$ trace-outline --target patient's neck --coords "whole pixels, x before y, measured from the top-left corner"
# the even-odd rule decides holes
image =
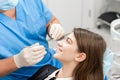
[[[76,66],[75,64],[63,64],[63,66],[60,70],[57,76],[57,77],[62,78],[74,77],[73,76],[73,71]]]

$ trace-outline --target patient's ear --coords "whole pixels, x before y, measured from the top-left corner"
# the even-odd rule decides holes
[[[86,54],[84,52],[76,54],[75,60],[78,62],[81,62],[85,60],[86,58]]]

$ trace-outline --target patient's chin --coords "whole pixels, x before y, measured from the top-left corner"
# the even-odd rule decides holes
[[[52,56],[55,58],[59,60],[61,57],[60,53],[56,53]]]

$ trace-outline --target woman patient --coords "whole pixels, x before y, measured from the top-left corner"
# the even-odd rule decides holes
[[[65,39],[60,41],[59,40],[57,50],[55,55],[54,53],[54,58],[55,58],[62,62],[63,65],[62,68],[55,71],[44,79],[45,80],[102,80],[104,79],[103,72],[103,56],[106,49],[106,43],[104,39],[99,35],[90,31],[86,30],[87,29],[78,28],[74,28],[73,32],[68,35]]]

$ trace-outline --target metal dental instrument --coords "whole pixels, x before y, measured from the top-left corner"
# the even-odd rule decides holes
[[[65,35],[56,41],[58,41],[63,39],[68,35],[71,33],[65,33],[67,34],[63,34]],[[47,40],[50,41],[54,39],[50,38]]]

